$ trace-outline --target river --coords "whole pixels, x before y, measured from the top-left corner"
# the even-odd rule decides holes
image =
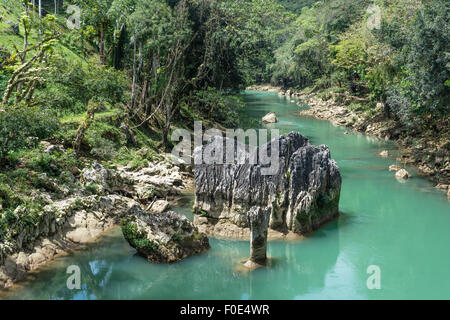
[[[4,299],[216,299],[450,299],[450,252],[447,246],[450,242],[450,204],[443,192],[434,188],[432,183],[418,176],[414,168],[407,168],[415,177],[401,184],[387,168],[395,162],[396,148],[394,144],[334,126],[329,122],[298,116],[299,106],[272,92],[246,92],[244,96],[248,107],[246,112],[249,116],[259,119],[270,111],[276,112],[281,122],[275,125],[284,133],[295,130],[310,138],[312,144],[325,144],[329,146],[333,157],[338,163],[343,179],[339,218],[299,242],[271,242],[268,246],[268,254],[271,258],[271,265],[247,274],[236,268],[249,254],[249,242],[210,239],[211,249],[208,253],[190,258],[173,265],[152,264],[137,255],[122,237],[120,229],[116,228],[87,248],[57,259],[38,272],[31,274],[13,288],[0,295]],[[69,275],[65,272],[71,264],[81,268],[82,290],[68,290],[66,284]],[[368,289],[367,280],[372,274],[367,272],[370,266],[379,271],[380,289]],[[186,195],[185,204],[175,210],[190,215],[191,195]],[[393,157],[387,159],[376,156],[381,150],[389,150]]]

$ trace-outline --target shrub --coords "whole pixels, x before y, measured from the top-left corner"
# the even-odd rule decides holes
[[[12,109],[0,113],[0,162],[4,161],[9,152],[23,148],[27,145],[27,137],[36,137],[39,139],[45,139],[50,137],[58,130],[59,122],[53,113],[46,109],[42,109],[37,107],[29,108],[22,107],[18,108]],[[35,145],[38,141],[37,140],[33,140]]]
[[[209,87],[208,90],[195,91],[193,96],[190,97],[190,103],[197,112],[207,119],[221,123],[224,126],[230,128],[239,126],[240,122],[240,114],[245,107],[241,98]]]

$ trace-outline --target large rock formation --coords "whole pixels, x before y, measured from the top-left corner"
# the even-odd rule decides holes
[[[257,164],[228,164],[224,165],[214,164],[201,164],[195,166],[195,201],[194,206],[195,218],[194,222],[200,230],[215,236],[226,237],[246,238],[249,234],[247,214],[253,206],[270,209],[269,227],[286,233],[290,231],[300,234],[309,233],[328,221],[338,216],[338,210],[341,185],[341,177],[336,162],[330,158],[330,150],[326,145],[317,146],[311,145],[308,139],[296,132],[292,132],[278,138],[279,148],[279,171],[273,175],[262,175],[261,170],[264,166]],[[268,143],[260,148],[270,148]]]
[[[204,252],[210,248],[208,239],[206,235],[199,232],[197,228],[184,216],[174,212],[158,213],[150,213],[137,209],[132,215],[125,218],[121,223],[123,235],[130,245],[136,249],[139,254],[147,258],[149,261],[159,263],[171,263],[179,261],[190,256]]]

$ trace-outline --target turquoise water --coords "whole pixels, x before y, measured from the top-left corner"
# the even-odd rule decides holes
[[[4,293],[0,298],[38,299],[419,299],[450,299],[450,252],[447,247],[450,242],[450,205],[444,193],[435,189],[431,183],[419,177],[413,168],[408,168],[415,178],[403,183],[398,182],[387,168],[396,160],[379,158],[375,154],[386,149],[395,154],[395,145],[360,134],[345,134],[347,129],[333,126],[328,122],[298,116],[299,107],[272,93],[248,92],[245,96],[248,106],[248,114],[259,119],[270,111],[275,111],[281,120],[276,126],[284,133],[295,130],[310,138],[313,144],[327,144],[339,165],[343,179],[340,209],[342,216],[302,241],[293,243],[271,242],[268,247],[271,265],[248,274],[236,268],[249,254],[249,244],[245,242],[210,239],[211,249],[208,253],[171,265],[152,264],[135,254],[122,237],[119,229],[114,230],[87,249],[58,259],[39,272],[29,276],[15,288]],[[82,290],[67,290],[66,285],[68,265],[77,265],[81,268]],[[381,273],[379,290],[369,290],[366,284],[368,278],[367,269],[370,265],[379,266]],[[189,214],[189,195],[184,205],[175,210]]]

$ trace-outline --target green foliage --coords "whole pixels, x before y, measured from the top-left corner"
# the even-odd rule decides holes
[[[85,186],[84,191],[88,193],[89,194],[90,194],[94,195],[99,193],[99,186],[97,184],[93,183],[91,184],[89,184]]]
[[[176,242],[180,242],[184,239],[183,235],[178,233],[174,233],[172,236],[172,240]]]
[[[158,250],[158,245],[156,242],[149,240],[144,232],[139,231],[137,226],[134,222],[134,217],[129,217],[124,219],[123,219],[121,223],[121,227],[123,234],[125,238],[130,244],[134,249],[135,247],[138,251],[145,252],[147,251],[152,252]]]
[[[328,88],[341,88],[353,95],[369,100],[369,104],[349,108],[371,113],[377,112],[374,107],[379,101],[385,105],[384,114],[397,120],[407,127],[413,127],[431,119],[437,119],[450,113],[448,102],[450,98],[449,87],[450,69],[449,6],[448,1],[438,0],[421,1],[403,0],[399,1],[383,0],[375,1],[381,12],[381,28],[370,29],[366,26],[369,16],[366,11],[371,1],[352,1],[333,0],[329,1],[318,1],[309,8],[302,8],[300,16],[286,28],[285,33],[289,35],[275,52],[275,61],[271,67],[273,83],[289,87],[305,88],[310,85],[324,92],[320,95],[329,99]]]
[[[215,88],[209,88],[206,90],[195,91],[189,98],[189,104],[196,114],[202,116],[206,119],[219,123],[228,128],[230,128],[238,126],[240,122],[240,114],[244,107],[242,99],[238,96],[214,89]]]
[[[303,7],[308,7],[318,1],[316,0],[279,0],[279,1],[286,9],[294,12],[300,14]]]
[[[20,108],[10,109],[4,112],[0,112],[0,161],[4,161],[6,156],[11,152],[27,146],[35,146],[38,140],[34,139],[29,139],[29,137],[36,137],[39,139],[44,139],[49,137],[56,132],[59,126],[59,123],[53,112],[37,107],[30,108],[24,107],[18,107]]]
[[[210,216],[209,212],[203,209],[200,209],[196,208],[194,212],[194,213],[203,217],[210,218]]]
[[[89,101],[115,104],[127,101],[127,96],[125,92],[127,84],[127,80],[124,73],[109,67],[100,65],[93,61],[87,63],[83,63],[78,61],[68,61],[60,57],[54,57],[52,60],[52,69],[46,76],[47,80],[45,84],[38,93],[36,98],[47,106],[60,112],[78,112],[86,110]]]

